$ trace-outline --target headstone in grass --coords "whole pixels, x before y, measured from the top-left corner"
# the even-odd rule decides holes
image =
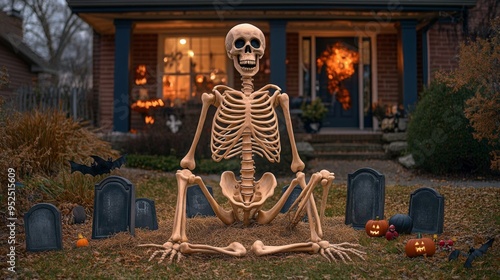
[[[444,197],[439,194],[435,189],[423,187],[416,190],[410,195],[409,211],[409,215],[412,219],[413,223],[412,232],[415,233],[421,232],[422,233],[434,233],[439,234],[443,232],[444,216]]]
[[[135,227],[140,228],[152,230],[157,230],[158,228],[157,218],[156,214],[155,205],[154,201],[146,198],[137,198],[135,204]]]
[[[74,207],[72,211],[73,216],[73,220],[75,224],[81,224],[85,222],[86,218],[86,214],[85,210],[83,206],[77,205],[79,206]]]
[[[301,193],[302,192],[302,188],[298,185],[294,187],[294,188],[291,192],[280,211],[282,213],[286,213],[297,199]],[[287,185],[282,188],[282,195],[286,192],[289,187],[289,185]],[[307,214],[303,217],[303,221],[306,222],[307,222]]]
[[[195,185],[188,188],[187,193],[186,213],[188,218],[191,218],[197,216],[215,216],[215,214],[203,192],[202,193],[201,186]],[[213,197],[213,191],[211,186],[206,186],[211,196]]]
[[[364,229],[365,225],[368,220],[375,220],[377,216],[383,219],[384,215],[385,191],[385,176],[372,168],[362,168],[348,175],[347,186],[347,198],[345,218],[345,225],[351,225],[356,229]]]
[[[119,176],[110,176],[95,185],[94,210],[93,214],[92,235],[92,239],[106,238],[115,233],[129,231],[133,236],[135,233],[135,190],[133,184],[128,180]]]
[[[47,203],[39,203],[32,207],[24,216],[24,224],[26,240],[26,251],[37,251],[60,250],[62,249],[62,236],[61,215],[59,210],[54,205]]]

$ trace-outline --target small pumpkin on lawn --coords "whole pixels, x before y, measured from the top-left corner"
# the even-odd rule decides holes
[[[405,247],[405,252],[408,257],[414,257],[421,256],[425,255],[430,257],[434,254],[436,249],[435,244],[431,238],[422,237],[420,233],[418,233],[417,238],[411,239],[409,239]]]
[[[88,240],[81,234],[79,232],[78,237],[79,238],[76,243],[76,247],[87,247],[89,244]]]
[[[373,237],[378,237],[385,236],[386,233],[389,227],[388,221],[384,220],[380,220],[378,216],[377,216],[375,220],[368,220],[366,224],[365,225],[365,230],[368,236]]]

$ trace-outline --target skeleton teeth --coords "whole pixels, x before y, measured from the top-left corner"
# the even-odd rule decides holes
[[[241,67],[245,70],[250,70],[254,68],[255,68],[256,64],[255,60],[240,60],[239,63]]]

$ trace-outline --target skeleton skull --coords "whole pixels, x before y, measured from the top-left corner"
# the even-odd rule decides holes
[[[250,24],[245,23],[234,26],[228,33],[225,40],[226,51],[227,51],[229,58],[233,59],[234,66],[242,76],[253,76],[259,71],[259,59],[264,55],[265,45],[265,37],[261,30]]]

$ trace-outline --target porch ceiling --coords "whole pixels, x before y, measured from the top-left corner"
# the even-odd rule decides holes
[[[213,28],[226,30],[236,22],[248,21],[246,22],[274,19],[285,19],[291,22],[331,21],[374,22],[384,23],[407,19],[415,19],[422,22],[441,16],[450,16],[476,4],[476,0],[422,0],[418,1],[408,0],[364,0],[315,0],[305,1],[301,0],[273,1],[256,0],[220,1],[186,0],[181,1],[145,0],[140,2],[129,0],[67,0],[70,8],[95,29],[98,33],[105,34],[114,33],[114,19],[129,19],[135,22],[134,32],[149,32],[169,28],[185,28],[190,29],[198,27],[205,29]]]

